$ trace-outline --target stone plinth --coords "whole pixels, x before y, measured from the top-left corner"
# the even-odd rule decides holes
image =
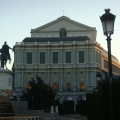
[[[7,69],[0,69],[0,90],[7,89],[12,90],[12,82],[13,80],[12,75],[12,71],[11,71]]]

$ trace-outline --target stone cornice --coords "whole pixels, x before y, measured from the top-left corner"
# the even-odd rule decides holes
[[[79,33],[85,32],[83,33],[88,32],[94,32],[96,30],[73,30],[75,31],[71,30],[67,30],[67,34],[68,33],[72,32],[70,33],[77,32],[81,32]],[[54,31],[50,30],[52,31],[40,31],[30,32],[33,33],[59,33],[59,31]]]
[[[94,48],[95,46],[95,44],[69,44],[65,45],[63,43],[62,45],[56,44],[57,45],[53,44],[54,45],[50,44],[51,45],[46,44],[48,45],[20,45],[14,46],[14,51],[16,51],[18,49],[22,50],[22,49],[26,50],[24,49],[38,49],[51,48],[49,49],[56,48],[60,48],[58,49],[65,48],[72,48],[77,47],[75,48],[80,48],[84,47],[84,48],[88,47],[86,48]]]
[[[5,73],[9,73],[12,74],[12,71],[8,69],[0,69],[0,74],[3,73],[1,74]]]

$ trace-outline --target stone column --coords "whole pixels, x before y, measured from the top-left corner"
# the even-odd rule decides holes
[[[37,47],[36,49],[37,42],[35,40],[35,49],[33,50],[35,50],[34,63],[34,70],[35,68],[34,73],[34,78],[36,81],[36,76],[37,64]]]
[[[58,106],[55,106],[55,112],[58,112]]]
[[[76,96],[74,94],[74,111],[76,111]]]
[[[60,89],[58,90],[63,91],[63,72],[61,67],[61,72],[60,85]]]
[[[95,64],[97,62],[96,59],[96,51],[95,49],[95,53],[94,55],[95,57],[94,56]]]
[[[48,53],[47,51],[48,55],[47,62],[49,66],[50,63],[50,47],[49,49],[50,42],[48,40]]]
[[[60,85],[60,89],[58,90],[63,91],[63,51],[62,44],[63,44],[61,40],[61,72]]]
[[[61,66],[63,63],[63,51],[62,44],[63,44],[61,40]]]
[[[36,63],[37,59],[36,51],[36,45],[35,47],[35,57],[34,58],[35,66],[37,62]],[[35,40],[35,46],[36,44],[37,46],[37,42]]]
[[[87,81],[86,79],[87,85],[87,90],[90,90],[90,82],[89,75],[89,71],[87,67],[86,72],[86,77]]]
[[[49,76],[50,72],[49,74],[49,68],[48,70],[48,85],[50,85],[50,74]]]
[[[22,68],[22,87],[24,87],[24,85],[23,80],[24,82],[23,78],[23,75],[24,73]]]
[[[76,45],[75,47],[76,41],[74,41],[74,49],[73,60],[75,66],[76,64]]]
[[[87,44],[86,51],[86,61],[88,64],[89,60],[89,51],[88,46]]]
[[[48,40],[48,47],[47,51],[48,49],[47,53],[48,53],[47,57],[47,61],[48,67],[47,65],[48,71],[48,83],[51,87],[50,78],[50,47],[49,49],[50,42]]]
[[[94,86],[97,86],[96,74],[95,70],[94,73]],[[93,86],[92,85],[92,87],[93,87]]]
[[[24,47],[22,45],[22,51],[21,56],[22,60],[22,64],[21,68],[22,66],[21,76],[22,78],[21,83],[21,87],[23,87],[24,83],[22,82],[24,82],[23,78],[23,74],[24,62]],[[22,44],[24,44],[23,42]]]
[[[34,75],[35,81],[36,79],[36,73],[37,69],[35,67],[34,73],[35,71]]]
[[[74,87],[73,85],[73,91],[76,91],[77,86],[76,81],[76,69],[74,67],[74,79],[73,83]]]
[[[15,71],[15,78],[14,79],[16,80],[12,82],[14,82],[14,89],[12,90],[15,90],[17,86],[17,73]]]
[[[89,59],[89,50],[88,45],[87,45],[86,50],[86,61],[87,65],[85,66],[87,67],[86,70],[86,86],[87,88],[85,89],[90,90],[90,85],[89,72],[89,63],[88,65]],[[87,43],[88,44],[89,44],[88,40]]]
[[[51,113],[54,113],[54,106],[51,106]]]
[[[24,63],[24,47],[22,46],[21,58],[22,64]],[[23,42],[22,44],[24,44]]]

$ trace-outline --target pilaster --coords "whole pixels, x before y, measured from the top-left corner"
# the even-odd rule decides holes
[[[48,40],[48,56],[47,60],[48,66],[50,63],[50,47],[49,49],[50,42]]]
[[[87,75],[86,74],[87,80],[86,79],[87,82],[87,90],[90,90],[90,82],[89,75],[89,71],[87,67],[86,73]]]
[[[74,79],[73,83],[74,87],[73,85],[73,91],[76,91],[77,89],[76,76],[76,69],[74,67]]]
[[[47,72],[49,72],[46,74],[48,74],[47,78],[48,76],[48,82],[47,80],[49,86],[50,84],[50,75],[49,68]]]
[[[63,71],[61,67],[61,74],[60,83],[60,87],[59,91],[63,91]]]
[[[24,80],[23,75],[23,68],[22,71],[22,84],[21,84],[23,88],[24,86],[24,82],[23,78]]]

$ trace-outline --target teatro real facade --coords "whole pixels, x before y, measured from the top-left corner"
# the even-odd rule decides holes
[[[23,90],[25,90],[27,86],[28,81],[31,80],[31,77],[35,78],[37,74],[43,79],[45,83],[49,84],[55,90],[58,92],[58,96],[62,95],[64,96],[60,99],[61,103],[66,99],[70,99],[74,100],[74,105],[76,106],[78,100],[81,95],[85,100],[85,96],[87,92],[92,92],[97,84],[96,73],[99,72],[102,74],[102,79],[108,76],[108,58],[107,53],[100,44],[96,42],[96,35],[97,31],[95,27],[90,27],[75,21],[65,16],[63,16],[51,22],[37,28],[31,30],[31,37],[25,39],[21,42],[16,42],[14,49],[14,64],[13,68],[14,72],[14,90],[17,94],[21,94]],[[115,77],[120,75],[120,64],[116,57],[112,56],[113,72],[113,76]]]

